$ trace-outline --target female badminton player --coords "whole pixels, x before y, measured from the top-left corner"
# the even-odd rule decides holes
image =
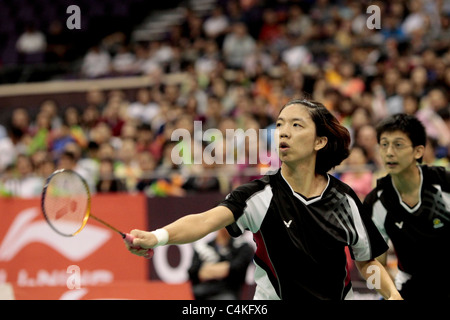
[[[147,249],[166,244],[181,244],[195,241],[216,230],[226,226],[231,235],[238,236],[246,230],[253,232],[257,248],[254,259],[256,289],[254,299],[281,299],[285,300],[302,299],[329,299],[340,300],[352,298],[352,287],[347,268],[345,246],[349,249],[357,267],[366,279],[377,274],[379,281],[375,288],[386,299],[402,299],[385,269],[375,258],[389,248],[369,217],[362,213],[362,204],[352,189],[327,173],[349,155],[350,134],[322,104],[306,100],[293,100],[283,106],[276,122],[279,139],[279,156],[282,163],[280,170],[236,188],[216,208],[200,213],[187,215],[164,227],[151,232],[132,229],[131,233],[135,238],[133,244]],[[138,255],[144,254],[144,250],[137,250],[127,246],[131,252]]]
[[[422,123],[414,116],[403,114],[398,114],[384,120],[377,127],[377,136],[380,148],[380,153],[385,165],[387,175],[377,181],[377,186],[365,199],[364,204],[368,209],[374,222],[386,240],[390,239],[397,255],[398,267],[395,283],[402,296],[406,300],[445,300],[450,301],[450,279],[447,275],[448,269],[446,262],[450,257],[449,245],[450,241],[450,173],[443,167],[421,165],[426,143],[426,131]],[[382,263],[386,263],[386,254],[379,258]]]

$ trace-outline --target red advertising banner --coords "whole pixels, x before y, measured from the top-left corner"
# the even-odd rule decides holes
[[[49,287],[30,287],[24,288],[13,284],[10,299],[21,300],[117,300],[193,300],[191,287],[189,283],[175,284],[168,284],[158,281],[140,281],[138,282],[128,281],[126,282],[116,282],[113,284],[88,287],[84,287],[77,289],[69,289],[65,286]]]
[[[17,288],[55,287],[59,286],[68,287],[85,287],[109,284],[118,281],[148,281],[148,260],[131,254],[126,249],[120,236],[91,218],[85,227],[76,237],[64,237],[54,232],[48,225],[43,217],[40,207],[40,199],[9,199],[1,198],[0,206],[0,283],[11,283]],[[127,232],[134,228],[147,229],[146,197],[141,194],[132,195],[128,194],[111,194],[107,195],[94,195],[92,199],[92,212],[98,217],[106,221],[120,230]]]

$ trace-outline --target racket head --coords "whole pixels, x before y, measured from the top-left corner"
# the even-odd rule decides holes
[[[47,179],[42,192],[41,201],[41,206],[42,212],[47,222],[54,231],[63,236],[69,237],[74,236],[80,232],[85,226],[89,218],[91,210],[91,195],[87,183],[79,174],[72,170],[68,169],[60,169],[52,173]]]

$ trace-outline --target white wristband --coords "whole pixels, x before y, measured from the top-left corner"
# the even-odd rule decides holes
[[[157,243],[154,247],[162,246],[166,244],[168,244],[167,243],[169,239],[169,235],[168,231],[162,228],[151,232],[153,234],[154,234],[157,239]]]

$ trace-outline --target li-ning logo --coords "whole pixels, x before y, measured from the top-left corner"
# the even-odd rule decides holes
[[[53,231],[44,220],[39,220],[33,221],[40,213],[38,208],[29,208],[19,213],[14,220],[0,245],[0,261],[10,261],[25,247],[31,243],[40,242],[52,248],[70,260],[75,261],[79,261],[84,259],[90,255],[103,245],[111,236],[111,232],[105,229],[93,226],[86,226],[81,233],[77,235],[77,240],[66,237],[62,237]]]

